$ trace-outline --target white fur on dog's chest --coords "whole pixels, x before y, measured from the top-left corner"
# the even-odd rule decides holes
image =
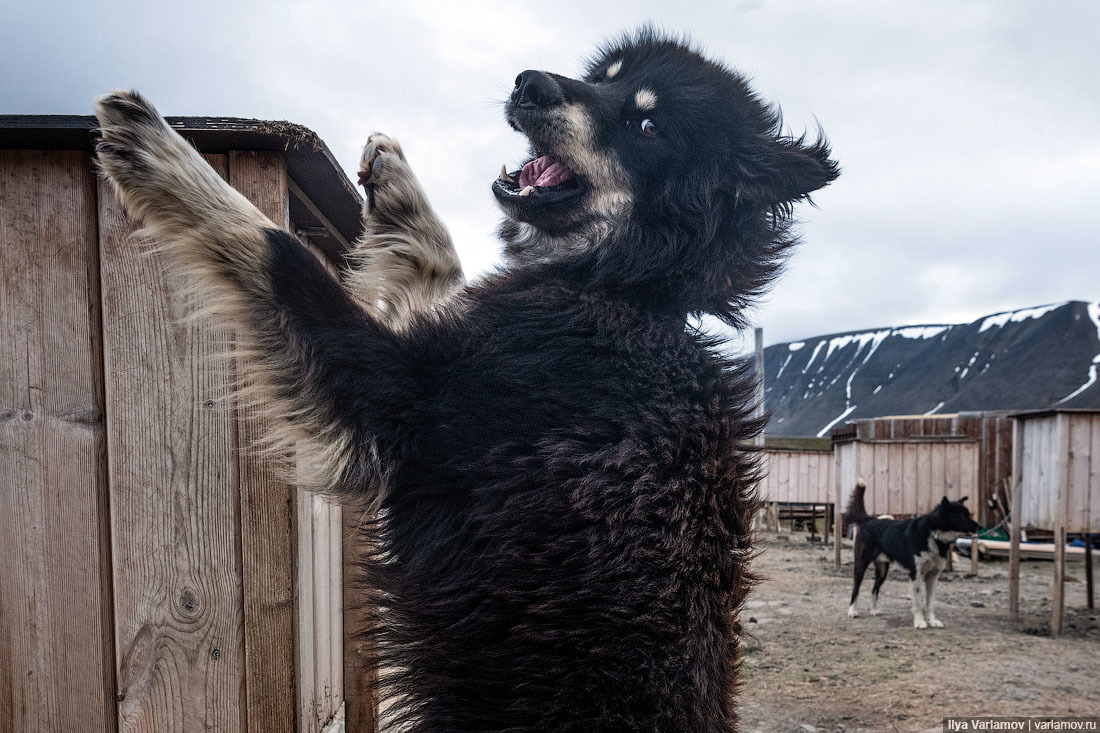
[[[945,564],[944,558],[940,555],[934,538],[930,538],[928,542],[928,551],[914,555],[914,563],[917,576],[924,577],[935,574],[939,574],[942,570]]]

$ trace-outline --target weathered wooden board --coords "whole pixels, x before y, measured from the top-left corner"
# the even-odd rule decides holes
[[[94,174],[86,152],[0,150],[0,507],[0,731],[112,731],[116,729],[104,421]]]
[[[147,254],[108,184],[101,181],[99,203],[112,544],[115,627],[120,727],[127,731],[184,732],[199,730],[238,731],[245,726],[244,628],[239,530],[239,487],[233,405],[230,399],[231,364],[215,356],[223,353],[231,334],[204,318],[183,320],[189,313],[179,295],[181,283],[167,274],[158,256]],[[206,156],[223,177],[228,173],[226,155]]]
[[[272,464],[249,449],[261,442],[269,426],[250,406],[238,405],[236,416],[239,439],[238,466],[240,487],[241,549],[243,569],[246,696],[247,719],[250,729],[276,732],[295,730],[295,649],[294,642],[296,535],[295,488],[279,477]],[[233,152],[229,154],[229,182],[278,226],[289,227],[286,163],[280,154],[267,152]],[[236,364],[238,371],[246,365]]]
[[[371,539],[364,528],[367,513],[365,508],[347,505],[342,508],[343,542],[342,561],[343,603],[343,677],[345,697],[345,720],[348,733],[376,733],[378,701],[376,683],[377,676],[376,661],[372,647],[363,634],[371,622],[371,614],[376,612],[362,603],[359,572],[360,564],[368,555]]]

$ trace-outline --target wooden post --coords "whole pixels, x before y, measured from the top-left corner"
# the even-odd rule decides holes
[[[816,502],[811,505],[811,529],[810,538],[811,544],[816,538],[816,521],[817,517],[816,510]]]
[[[971,542],[970,569],[970,574],[976,577],[979,573],[979,551],[978,547],[979,541],[978,533],[975,533]]]
[[[834,530],[833,534],[834,544],[834,569],[840,569],[841,565],[842,536],[843,532],[843,515],[836,510],[841,506],[841,473],[840,468],[839,451],[834,443],[834,504]]]
[[[830,537],[831,521],[832,523],[834,510],[832,503],[826,503],[824,507],[824,519],[823,544],[828,544]]]
[[[1092,537],[1090,531],[1086,531],[1084,535],[1085,549],[1085,565],[1086,583],[1087,605],[1087,609],[1094,609],[1094,588],[1093,569],[1092,546]]]
[[[1009,566],[1009,614],[1014,620],[1019,616],[1020,547],[1022,526],[1022,500],[1023,484],[1022,480],[1024,432],[1020,417],[1013,420],[1013,446],[1011,476],[1010,545]]]
[[[1061,635],[1064,609],[1065,568],[1065,553],[1066,533],[1064,525],[1056,528],[1054,534],[1055,549],[1054,556],[1054,584],[1051,617],[1051,636],[1055,638]]]

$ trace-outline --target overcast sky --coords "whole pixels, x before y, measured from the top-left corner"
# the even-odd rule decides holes
[[[351,174],[367,134],[378,129],[399,138],[438,212],[450,227],[468,274],[485,273],[498,261],[499,247],[492,233],[499,215],[488,187],[503,162],[515,166],[526,147],[502,122],[501,104],[518,72],[533,67],[576,75],[582,60],[601,39],[648,21],[691,34],[707,51],[749,75],[764,98],[780,103],[794,133],[821,123],[843,168],[842,177],[800,212],[805,243],[757,314],[770,344],[824,333],[887,325],[969,321],[987,313],[1060,300],[1100,298],[1100,249],[1096,214],[1100,199],[1100,5],[1093,0],[1051,3],[992,0],[981,2],[750,1],[694,3],[644,0],[597,2],[248,2],[200,0],[184,3],[44,0],[5,4],[0,30],[0,113],[90,113],[94,96],[115,87],[139,88],[166,114],[234,116],[292,120],[316,130]]]

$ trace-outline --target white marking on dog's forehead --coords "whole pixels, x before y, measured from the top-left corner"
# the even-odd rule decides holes
[[[618,74],[622,67],[622,59],[616,59],[608,68],[606,72],[606,79],[610,80],[611,79]]]
[[[637,91],[634,98],[634,102],[638,109],[647,111],[654,109],[657,105],[657,96],[655,92],[646,88],[642,88]]]

